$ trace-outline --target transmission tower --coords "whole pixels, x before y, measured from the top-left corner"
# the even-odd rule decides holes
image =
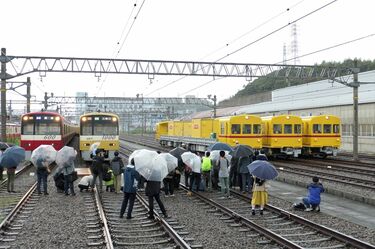
[[[291,54],[293,57],[294,65],[297,65],[299,63],[298,54],[298,40],[297,38],[298,34],[297,29],[297,25],[295,22],[291,27]]]

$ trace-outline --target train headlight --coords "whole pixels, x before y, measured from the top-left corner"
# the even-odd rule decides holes
[[[29,120],[28,119],[28,116],[24,116],[23,119],[25,121]]]
[[[298,141],[299,142],[302,140],[299,138]]]
[[[260,139],[257,139],[257,142],[260,142]]]
[[[85,117],[83,117],[82,120],[84,122],[88,119]]]
[[[28,146],[30,147],[31,145],[29,142]]]
[[[275,139],[273,140],[276,142],[279,140]]]
[[[116,116],[115,118],[114,116],[112,119],[113,122],[116,122],[117,120]]]
[[[58,117],[55,117],[55,121],[60,121],[60,117],[56,116]]]
[[[315,143],[317,140],[317,138],[314,138]]]

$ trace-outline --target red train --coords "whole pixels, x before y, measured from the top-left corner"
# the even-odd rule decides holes
[[[40,145],[44,144],[51,145],[58,151],[72,139],[74,135],[78,134],[79,126],[71,123],[58,113],[52,112],[43,111],[41,112],[33,112],[25,114],[21,117],[21,135],[20,146],[26,150],[26,158],[29,159],[32,151]]]

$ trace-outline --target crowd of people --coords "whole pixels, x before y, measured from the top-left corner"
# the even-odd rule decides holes
[[[230,198],[230,188],[237,188],[244,194],[248,193],[252,195],[251,206],[251,211],[252,215],[256,215],[256,210],[259,210],[259,214],[263,216],[263,210],[268,201],[268,195],[266,185],[267,181],[251,175],[248,168],[251,163],[256,160],[268,160],[267,156],[261,151],[252,155],[228,159],[226,151],[220,151],[219,156],[216,160],[212,160],[210,152],[206,152],[198,157],[201,163],[195,164],[190,167],[184,163],[175,169],[169,172],[167,176],[160,181],[147,181],[136,169],[136,165],[133,158],[125,167],[123,160],[116,151],[114,157],[109,164],[104,161],[104,151],[97,149],[93,156],[93,161],[90,167],[91,175],[82,177],[78,184],[79,192],[93,190],[96,186],[99,192],[103,192],[103,181],[107,191],[118,193],[123,192],[124,197],[122,203],[119,217],[123,218],[127,209],[126,219],[131,219],[137,190],[144,190],[149,202],[149,208],[148,219],[154,219],[154,200],[157,202],[164,217],[169,217],[160,196],[161,191],[164,190],[165,197],[173,197],[175,189],[179,187],[182,172],[184,174],[185,182],[185,186],[189,188],[188,195],[192,195],[192,191],[217,191],[221,193],[223,198]],[[74,157],[58,166],[53,177],[56,185],[57,191],[67,195],[75,196],[74,181],[78,178],[75,168]],[[314,210],[319,211],[321,199],[320,195],[324,192],[324,188],[317,177],[313,177],[312,183],[308,185],[308,196],[304,198],[301,203],[294,206],[309,211]],[[48,195],[47,186],[47,178],[50,173],[50,168],[47,162],[39,158],[35,163],[37,179],[37,190],[38,194]],[[7,168],[8,182],[8,192],[14,192],[14,179],[15,169],[11,168]],[[123,177],[123,187],[122,184],[121,177]]]

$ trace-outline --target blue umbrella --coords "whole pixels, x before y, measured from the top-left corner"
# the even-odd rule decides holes
[[[233,151],[228,154],[232,155],[234,158],[247,157],[252,156],[254,154],[253,150],[250,146],[246,145],[236,145],[238,146],[234,147]]]
[[[256,160],[247,166],[251,174],[261,179],[267,180],[271,180],[277,177],[278,175],[278,173],[276,169],[272,164],[267,161],[261,160]]]
[[[207,149],[207,151],[212,151],[217,150],[222,151],[220,150],[224,151],[228,151],[231,152],[233,150],[232,147],[225,143],[217,142],[218,143],[211,144]]]
[[[0,165],[5,168],[8,168],[17,167],[21,161],[25,160],[25,149],[18,146],[14,146],[6,149],[3,153],[0,158]]]

